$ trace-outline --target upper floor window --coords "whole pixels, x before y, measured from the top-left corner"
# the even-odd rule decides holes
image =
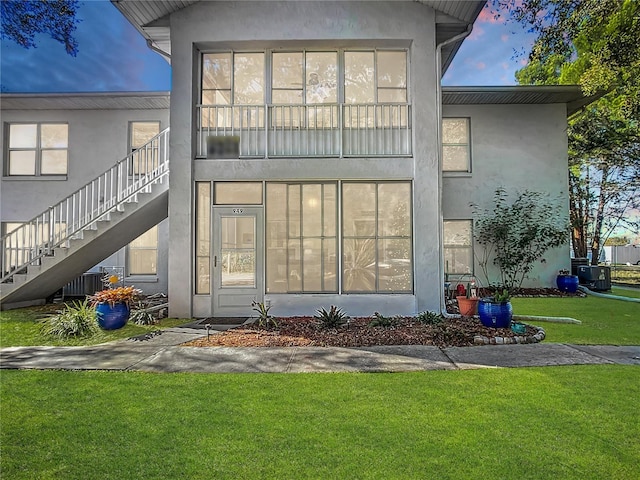
[[[262,51],[255,53],[212,53],[203,55],[202,92],[202,103],[206,105],[261,105],[265,103],[265,89],[264,85],[265,55]]]
[[[442,125],[443,171],[448,172],[471,172],[470,157],[470,122],[469,118],[443,118]]]
[[[63,123],[13,123],[8,125],[8,154],[6,170],[7,175],[12,176],[24,175],[29,176],[66,175],[68,167],[68,125]]]
[[[130,152],[133,153],[133,172],[136,174],[149,172],[158,166],[159,157],[158,156],[158,145],[155,141],[153,145],[149,145],[145,148],[142,148],[154,137],[160,132],[160,122],[156,121],[134,121],[129,123],[129,138]]]
[[[407,58],[406,51],[391,51],[382,50],[378,51],[344,51],[344,91],[345,103],[407,103]]]

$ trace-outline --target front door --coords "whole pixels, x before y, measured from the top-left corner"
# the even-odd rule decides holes
[[[264,293],[263,276],[263,207],[226,207],[213,207],[213,237],[214,241],[213,276],[213,317],[238,316],[251,316],[252,312],[252,301],[262,302]]]

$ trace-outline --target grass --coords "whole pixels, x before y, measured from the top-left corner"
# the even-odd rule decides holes
[[[400,479],[422,478],[465,479],[489,478],[512,479],[635,479],[640,469],[640,431],[636,399],[640,394],[640,368],[632,366],[588,366],[386,374],[162,374],[120,372],[2,371],[1,464],[4,479],[154,479],[163,478],[218,479],[317,478]]]
[[[566,298],[512,298],[514,314],[565,317],[571,317],[580,320],[583,324],[561,324],[544,322],[539,324],[545,329],[547,342],[562,343],[587,344],[640,345],[640,303],[635,303],[589,296],[585,298],[578,297]],[[620,289],[614,289],[612,293],[630,296],[636,292]]]
[[[183,324],[189,321],[184,319],[162,319],[159,325],[139,326],[129,322],[123,329],[113,330],[101,330],[95,335],[87,339],[82,338],[65,340],[59,340],[41,335],[39,321],[47,315],[57,310],[62,309],[62,305],[46,305],[37,307],[31,307],[0,312],[0,347],[41,345],[62,346],[93,345],[131,337],[143,334],[151,331]]]

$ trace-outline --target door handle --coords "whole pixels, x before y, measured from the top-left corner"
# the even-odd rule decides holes
[[[217,256],[214,256],[214,268],[217,267]]]

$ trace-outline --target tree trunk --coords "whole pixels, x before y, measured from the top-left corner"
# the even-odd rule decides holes
[[[604,210],[606,202],[606,191],[608,180],[609,168],[605,161],[603,162],[601,168],[601,176],[599,188],[598,203],[595,217],[595,221],[593,233],[593,238],[591,246],[592,259],[591,260],[591,265],[598,265],[602,239],[602,231],[604,219]]]
[[[571,242],[575,258],[587,258],[586,220],[585,213],[586,194],[580,183],[580,178],[573,173],[569,171],[569,192],[571,236]]]

